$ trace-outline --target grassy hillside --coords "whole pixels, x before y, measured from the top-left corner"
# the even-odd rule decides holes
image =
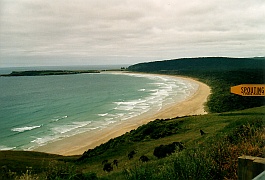
[[[151,122],[132,131],[84,153],[78,161],[82,165],[86,165],[88,170],[96,172],[100,176],[106,176],[107,173],[102,170],[103,166],[101,163],[105,158],[110,162],[117,159],[121,168],[114,168],[113,172],[107,174],[112,180],[112,176],[129,179],[175,179],[174,175],[181,173],[187,173],[186,175],[194,177],[191,179],[220,179],[229,178],[236,179],[237,161],[237,157],[243,154],[257,156],[264,156],[264,123],[265,107],[247,109],[249,110],[204,115],[202,116],[193,116],[156,121]],[[161,145],[169,144],[175,142],[182,142],[186,148],[184,151],[178,152],[166,158],[159,159],[153,155],[155,148]],[[139,158],[143,155],[146,156],[151,160],[146,163],[139,162]],[[137,152],[130,161],[128,155],[133,150]],[[200,135],[200,129],[207,133],[204,135]],[[174,167],[179,161],[179,168]],[[183,175],[181,179],[188,179]],[[193,156],[197,156],[198,159],[194,159]],[[200,162],[194,162],[194,160],[202,161]],[[179,169],[183,169],[179,173]],[[204,175],[197,173],[205,173]],[[163,176],[170,176],[166,178]]]
[[[264,157],[264,139],[265,135],[264,128],[265,106],[239,111],[220,113],[216,113],[198,116],[178,117],[171,119],[153,121],[134,130],[97,147],[95,149],[86,151],[82,156],[67,157],[34,152],[24,152],[2,151],[0,154],[0,165],[3,175],[6,168],[14,173],[9,172],[10,177],[25,175],[26,170],[29,170],[26,176],[39,177],[49,179],[57,177],[62,179],[66,178],[71,179],[85,178],[98,179],[175,179],[177,175],[181,179],[186,179],[191,176],[189,179],[222,179],[226,178],[233,179],[237,178],[236,172],[237,168],[237,158],[242,155],[248,155]],[[162,145],[166,145],[175,142],[182,142],[186,148],[180,152],[176,151],[164,158],[157,158],[154,154],[154,149]],[[109,161],[114,169],[109,172],[103,171],[104,165],[101,163],[105,160]],[[139,161],[141,156],[145,156],[149,159],[148,163]],[[135,154],[130,160],[128,154],[135,150]],[[114,160],[118,160],[118,167],[112,164]],[[204,130],[205,134],[201,135],[200,130]]]

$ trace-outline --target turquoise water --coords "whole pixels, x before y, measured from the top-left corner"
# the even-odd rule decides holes
[[[198,85],[192,82],[181,79],[172,78],[164,76],[144,75],[139,74],[103,73],[98,74],[85,74],[71,75],[49,76],[25,77],[0,77],[0,150],[6,150],[10,149],[19,150],[30,150],[42,145],[80,133],[101,129],[113,124],[118,123],[151,111],[157,112],[164,106],[168,104],[182,101],[196,91]]]

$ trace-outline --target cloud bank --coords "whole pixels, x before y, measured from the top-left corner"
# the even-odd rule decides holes
[[[108,1],[98,0],[44,0],[0,0],[0,66],[50,65],[58,65],[131,64],[139,62],[184,57],[213,56],[225,56],[242,57],[265,56],[265,0],[225,0],[221,1],[215,0],[115,0]]]

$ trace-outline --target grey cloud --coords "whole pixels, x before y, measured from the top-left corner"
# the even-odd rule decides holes
[[[97,63],[105,63],[108,58],[110,63],[124,62],[131,63],[146,60],[198,56],[217,56],[221,55],[228,56],[255,56],[264,55],[263,49],[265,42],[265,3],[260,0],[229,0],[218,1],[214,0],[195,0],[191,1],[183,0],[147,0],[143,1],[137,0],[114,0],[110,1],[96,0],[59,0],[55,1],[49,0],[23,0],[17,1],[1,0],[0,35],[0,63],[7,64],[9,60],[15,61],[14,56],[35,58],[37,64],[43,63],[43,56],[54,60],[48,62],[53,62],[56,57],[65,58],[70,56],[73,60],[73,64],[77,62],[87,64],[94,62],[95,57],[99,57]],[[252,46],[252,51],[248,48]]]

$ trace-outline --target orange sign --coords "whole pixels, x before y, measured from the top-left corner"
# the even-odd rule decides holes
[[[265,91],[264,93],[265,88],[265,84],[242,84],[240,85],[239,85],[231,87],[231,93],[237,94],[243,96],[265,96]]]

